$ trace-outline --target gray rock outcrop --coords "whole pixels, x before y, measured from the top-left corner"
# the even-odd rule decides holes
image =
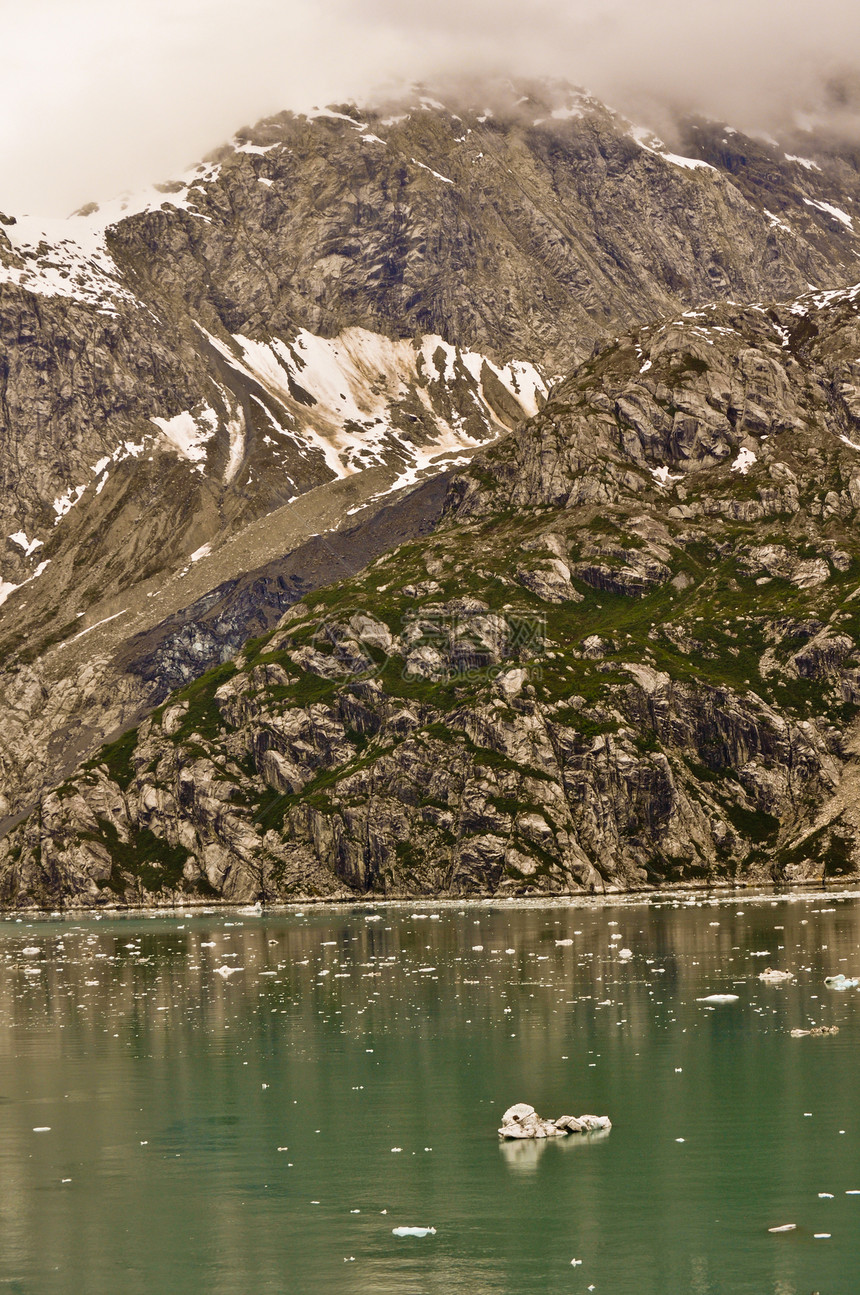
[[[499,1137],[505,1140],[542,1139],[563,1136],[576,1133],[581,1134],[609,1131],[612,1127],[610,1119],[604,1116],[585,1115],[574,1117],[565,1115],[553,1120],[544,1119],[537,1115],[534,1108],[524,1103],[519,1103],[507,1109],[502,1117],[502,1124],[498,1131]]]

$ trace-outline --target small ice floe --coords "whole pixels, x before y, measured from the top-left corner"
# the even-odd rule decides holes
[[[814,1233],[814,1239],[830,1239],[832,1234],[828,1233]]]
[[[534,1108],[524,1103],[519,1103],[507,1109],[502,1118],[502,1125],[498,1131],[499,1137],[506,1140],[535,1139],[563,1136],[574,1133],[589,1134],[593,1132],[610,1130],[612,1126],[609,1118],[604,1116],[584,1115],[577,1117],[564,1115],[555,1120],[545,1120],[537,1115]]]
[[[759,974],[758,978],[763,981],[769,983],[780,983],[795,979],[793,972],[774,969],[767,967],[763,972]]]
[[[797,1225],[793,1223],[789,1223],[769,1228],[768,1231],[771,1233],[781,1233],[796,1230]]]
[[[860,986],[860,981],[856,978],[849,978],[839,972],[836,976],[825,977],[825,985],[830,988],[839,991],[843,991]]]
[[[628,948],[623,948],[619,950],[619,959],[624,960],[629,960],[634,956],[632,951]]]
[[[794,1028],[790,1032],[790,1036],[794,1038],[809,1036],[818,1037],[839,1034],[839,1026],[817,1026],[809,1029]]]
[[[557,947],[561,947],[572,946],[574,942],[572,938],[566,938],[562,939],[557,939],[555,943]]]
[[[422,1238],[427,1236],[436,1234],[436,1229],[433,1227],[420,1227],[400,1226],[392,1229],[392,1234],[398,1237],[417,1237]]]
[[[33,1128],[33,1133],[45,1133],[51,1131],[51,1126],[40,1126]]]
[[[819,1199],[834,1199],[834,1194],[825,1192],[819,1192],[818,1195]]]
[[[733,1003],[739,1001],[739,996],[732,994],[713,994],[703,997],[697,998],[697,1002],[713,1004],[724,1004]]]
[[[245,969],[241,967],[231,967],[225,964],[220,967],[215,969],[215,973],[226,979],[230,976]]]

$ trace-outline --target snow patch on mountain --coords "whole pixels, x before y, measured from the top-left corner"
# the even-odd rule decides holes
[[[413,157],[410,160],[417,166],[427,171],[435,177],[447,184],[454,184],[453,180],[432,169],[432,168]]]
[[[257,145],[247,141],[239,141],[233,140],[233,146],[235,152],[257,155],[264,155],[273,149],[278,146],[276,142],[265,146]]]
[[[43,541],[37,538],[30,541],[23,530],[10,535],[9,539],[24,550],[25,556],[29,557],[37,548],[43,546]]]
[[[206,444],[214,435],[218,425],[218,416],[206,406],[202,412],[196,415],[189,411],[183,411],[170,418],[154,417],[150,420],[156,424],[173,447],[184,457],[193,463],[202,463],[206,458]]]
[[[196,210],[196,189],[216,179],[221,165],[201,164],[177,180],[161,186],[152,186],[135,194],[125,194],[107,203],[87,205],[66,219],[49,219],[28,215],[17,217],[14,224],[3,227],[12,249],[12,261],[0,259],[0,285],[11,284],[41,296],[66,298],[99,308],[101,313],[111,314],[117,302],[140,306],[137,297],[122,283],[122,276],[107,247],[106,232],[121,220],[165,207],[185,211],[197,218],[209,221],[209,217]]]
[[[811,308],[820,310],[846,303],[853,304],[857,309],[857,301],[860,296],[860,284],[856,284],[846,288],[820,291],[814,290],[802,296],[792,303],[789,308],[789,313],[799,317],[807,316]]]
[[[54,499],[52,505],[56,515],[54,525],[56,525],[78,502],[86,489],[86,483],[81,485],[69,487],[67,491],[62,495]]]
[[[4,604],[10,595],[17,590],[26,586],[41,576],[50,563],[50,559],[46,559],[39,565],[30,577],[19,584],[15,584],[4,581],[0,576],[0,607]]]
[[[661,466],[650,470],[651,474],[660,486],[665,487],[675,481],[681,480],[683,474],[672,474],[667,466]]]
[[[768,217],[771,228],[777,228],[784,232],[791,234],[793,232],[789,226],[782,221],[772,212],[765,208],[763,213]]]
[[[419,464],[419,472],[437,457],[490,442],[506,428],[483,385],[488,369],[526,418],[536,414],[547,392],[540,371],[524,360],[498,366],[477,352],[459,350],[434,334],[416,340],[387,338],[361,328],[349,328],[335,338],[323,338],[303,329],[287,340],[275,337],[263,342],[237,333],[230,344],[199,328],[227,362],[261,389],[262,395],[252,397],[266,415],[281,444],[286,439],[304,456],[321,456],[330,472],[339,479],[369,467],[401,465],[404,472]]]
[[[700,159],[675,154],[667,150],[665,143],[656,135],[645,127],[630,126],[628,133],[640,148],[680,168],[690,170],[703,169],[716,172],[716,168]]]
[[[733,472],[738,472],[744,476],[748,473],[750,468],[756,463],[757,458],[754,452],[743,446],[732,463],[730,470]]]
[[[821,201],[804,198],[803,200],[804,204],[831,216],[844,225],[854,233],[853,219],[850,215],[841,209],[831,204]]]
[[[327,108],[322,109],[313,109],[307,116],[307,120],[312,121],[323,119],[342,120],[359,130],[365,129],[367,124],[357,121],[352,117],[346,114]]]
[[[227,429],[229,440],[229,455],[224,474],[224,484],[228,483],[234,479],[243,460],[245,449],[245,422],[241,407],[227,422]]]

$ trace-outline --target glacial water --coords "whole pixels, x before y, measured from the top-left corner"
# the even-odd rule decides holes
[[[860,972],[860,899],[821,893],[800,897],[738,896],[713,902],[697,897],[609,905],[459,905],[323,908],[274,914],[214,913],[43,920],[0,919],[0,1290],[30,1295],[254,1295],[266,1291],[314,1295],[551,1295],[595,1291],[605,1295],[855,1295],[860,1287],[860,991],[826,988],[825,975]],[[495,1133],[505,1107],[526,1100],[543,1115],[609,1114],[614,1128],[603,1138],[502,1145]],[[758,980],[765,965],[793,970],[797,980],[778,987]],[[837,1024],[835,1036],[792,1038],[790,1030]],[[424,1236],[396,1236],[399,1227],[436,1229]],[[713,993],[738,995],[730,1004],[699,1001]]]

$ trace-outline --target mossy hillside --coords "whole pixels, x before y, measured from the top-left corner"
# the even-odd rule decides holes
[[[273,661],[293,669],[291,653],[304,646],[331,650],[320,628],[324,622],[340,623],[358,608],[367,611],[398,635],[423,608],[465,598],[478,599],[508,617],[534,618],[546,627],[543,642],[529,666],[529,678],[539,699],[554,703],[576,695],[594,703],[624,681],[623,663],[646,660],[678,680],[757,691],[765,700],[794,708],[800,716],[816,713],[831,703],[827,687],[807,680],[761,678],[758,665],[767,644],[767,628],[775,617],[839,617],[839,629],[860,634],[860,604],[844,601],[856,585],[857,571],[834,572],[824,588],[803,591],[778,578],[763,587],[703,534],[687,543],[680,524],[672,571],[691,580],[681,591],[668,583],[636,599],[574,583],[583,601],[552,606],[517,583],[518,554],[548,527],[542,513],[508,521],[501,534],[491,518],[455,531],[429,546],[406,545],[359,577],[306,598],[307,614],[289,626],[289,647],[270,647],[275,632],[248,643],[242,655],[242,669]],[[406,701],[418,701],[444,714],[457,706],[485,698],[494,678],[491,670],[434,681],[406,673],[401,656],[385,660],[377,649],[368,648],[375,674],[387,694]],[[189,703],[175,741],[185,741],[193,731],[214,739],[220,728],[214,692],[237,668],[231,663],[211,672],[170,699]],[[268,701],[282,707],[330,704],[345,685],[305,670],[293,683],[269,693]],[[105,753],[118,777],[127,782],[133,735],[128,734]],[[588,519],[589,529],[598,520],[600,533],[611,533],[631,548],[642,544],[640,536],[625,534],[623,514],[613,519]],[[668,622],[693,636],[704,650],[684,654],[661,633],[660,626]],[[427,558],[435,569],[441,566],[432,596],[416,600],[403,595],[403,585],[427,583]],[[580,658],[581,644],[593,634],[613,642],[600,664]],[[753,528],[733,527],[732,548],[760,539]],[[767,537],[784,543],[790,538],[779,532]]]

